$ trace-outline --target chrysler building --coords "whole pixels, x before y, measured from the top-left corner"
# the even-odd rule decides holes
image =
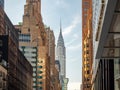
[[[62,87],[62,90],[67,90],[68,77],[67,79],[66,76],[66,49],[64,44],[64,40],[62,34],[61,21],[60,23],[60,31],[57,43],[56,50],[56,61],[57,59],[60,63],[60,72],[59,76]]]

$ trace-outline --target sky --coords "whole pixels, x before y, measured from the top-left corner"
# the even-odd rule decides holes
[[[64,40],[66,49],[66,77],[69,78],[68,89],[69,90],[80,90],[80,85],[82,81],[82,17],[81,13],[82,9],[82,0],[41,0],[41,4],[42,12],[41,10],[42,16],[42,17],[44,24],[50,27],[54,32],[55,37],[56,41],[56,43],[58,38],[60,27],[60,19],[61,17],[62,27],[63,36]],[[25,0],[5,0],[5,10],[8,16],[13,24],[18,24],[18,22],[22,22],[22,18],[24,11]]]

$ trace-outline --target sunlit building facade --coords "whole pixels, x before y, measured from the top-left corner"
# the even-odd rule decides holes
[[[30,43],[31,39],[31,35],[29,34],[25,34],[21,33],[21,29],[22,25],[16,25],[15,28],[17,29],[19,36],[19,43],[23,43],[25,44],[23,45],[20,44],[19,47],[20,50],[24,55],[32,66],[33,68],[33,75],[32,73],[33,77],[33,89],[35,87],[36,89],[37,81],[37,48],[36,44],[27,44]],[[41,72],[42,74],[42,71]]]
[[[92,46],[93,48],[92,44],[93,46],[92,41],[92,0],[82,0],[82,90],[91,90],[91,85],[92,87],[91,83],[91,79],[92,75],[91,73],[92,65],[93,57],[93,53]]]
[[[41,10],[41,0],[26,0],[26,5],[25,3],[24,9],[23,22],[19,24],[21,25],[16,25],[17,30],[18,28],[19,36],[19,45],[20,49],[26,57],[33,67],[33,90],[49,90],[50,88],[50,59],[48,55],[48,43],[46,29],[45,31],[44,25],[42,21]]]

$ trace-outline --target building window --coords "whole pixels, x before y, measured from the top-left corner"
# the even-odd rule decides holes
[[[38,71],[39,74],[44,73],[42,71]]]
[[[87,78],[87,82],[88,81],[91,79]]]
[[[37,86],[38,90],[42,90],[43,89],[42,86]]]
[[[30,42],[30,34],[19,34],[19,41],[22,42]]]
[[[86,44],[86,47],[89,47],[89,44]]]
[[[43,63],[43,61],[40,61],[40,63]]]
[[[38,81],[38,84],[42,84],[41,80],[39,83]]]
[[[38,66],[38,68],[42,68],[42,66]]]
[[[87,49],[86,54],[89,54],[89,50],[88,51]]]
[[[84,2],[84,5],[89,5],[89,2]]]
[[[42,76],[38,76],[39,79],[42,79]]]
[[[89,57],[87,57],[86,60],[89,61]]]
[[[90,74],[90,72],[91,71],[87,70],[87,74]]]
[[[33,66],[33,68],[36,68],[36,66]]]
[[[89,68],[90,66],[90,64],[85,65]]]
[[[88,9],[86,8],[84,8],[84,10],[86,13]]]
[[[31,63],[36,63],[36,61],[31,61]]]
[[[38,90],[42,90],[42,87],[39,87]]]
[[[84,14],[85,19],[88,15],[89,14]]]
[[[33,83],[36,83],[36,81],[33,81]]]

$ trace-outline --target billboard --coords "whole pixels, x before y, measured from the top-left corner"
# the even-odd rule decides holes
[[[3,60],[8,61],[8,35],[0,35],[0,62]]]

